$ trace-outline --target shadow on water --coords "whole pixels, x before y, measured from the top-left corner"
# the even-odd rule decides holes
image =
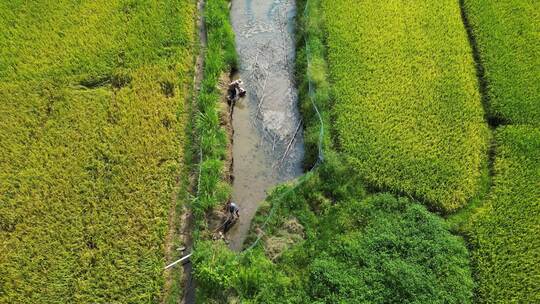
[[[233,172],[234,176],[233,189],[233,199],[240,207],[240,221],[227,233],[231,249],[239,251],[248,232],[251,221],[259,205],[273,186],[296,177],[302,173],[303,145],[301,121],[297,106],[297,92],[294,86],[294,26],[295,4],[294,0],[232,0],[231,20],[236,36],[236,46],[240,61],[239,77],[243,80],[248,93],[246,97],[238,102],[233,115],[234,136],[233,141]]]

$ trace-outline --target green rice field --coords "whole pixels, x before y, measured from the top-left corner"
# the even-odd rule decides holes
[[[223,98],[227,80],[241,70],[249,94],[236,105],[250,108],[250,89],[267,84],[242,61],[251,54],[265,56],[254,41],[254,50],[236,53],[235,39],[275,31],[258,21],[240,30],[228,10],[243,9],[250,18],[261,12],[255,1],[233,0],[159,0],[31,1],[0,1],[0,303],[181,303],[195,295],[196,303],[540,303],[540,60],[540,5],[532,0],[385,0],[295,0],[296,15],[282,14],[291,2],[274,1],[266,15],[295,28],[295,80],[302,128],[298,136],[305,146],[304,174],[271,189],[253,219],[239,218],[252,226],[241,252],[229,249],[229,236],[223,229],[228,213],[220,209],[236,195],[230,181],[244,172],[233,172],[233,115]],[[163,266],[191,251],[191,263],[186,273],[178,266],[166,271]],[[261,119],[261,130],[269,129]],[[264,102],[273,102],[271,93]]]

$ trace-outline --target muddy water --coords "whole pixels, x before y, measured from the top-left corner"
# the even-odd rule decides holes
[[[233,189],[233,199],[240,207],[240,220],[228,233],[231,249],[240,250],[249,229],[251,221],[258,207],[272,187],[280,183],[294,178],[302,173],[301,165],[303,154],[302,128],[297,106],[297,93],[293,83],[294,51],[294,25],[295,5],[294,0],[232,0],[231,20],[236,36],[236,45],[240,61],[239,77],[243,80],[248,93],[246,97],[238,102],[233,114],[234,135],[233,140],[233,172],[234,176]]]

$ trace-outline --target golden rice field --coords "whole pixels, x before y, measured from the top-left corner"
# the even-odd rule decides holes
[[[177,181],[183,173],[183,155],[186,102],[192,78],[195,4],[190,0],[138,1],[5,1],[0,4],[0,144],[0,268],[0,303],[20,303],[157,302],[162,296],[164,284],[165,239],[168,228],[168,212],[175,202],[173,194],[178,191]]]
[[[321,2],[328,39],[328,59],[335,100],[334,112],[336,136],[341,149],[349,154],[358,170],[367,182],[379,188],[405,193],[423,199],[433,208],[446,212],[451,212],[467,204],[468,200],[478,191],[482,165],[486,161],[488,130],[484,117],[471,51],[457,1],[414,1],[405,3],[399,0],[380,3],[370,1],[340,0]]]

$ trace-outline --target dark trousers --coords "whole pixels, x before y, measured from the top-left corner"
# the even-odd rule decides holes
[[[236,218],[235,216],[231,214],[227,219],[224,224],[224,229],[223,227],[224,233],[227,233],[232,227],[236,222]]]

